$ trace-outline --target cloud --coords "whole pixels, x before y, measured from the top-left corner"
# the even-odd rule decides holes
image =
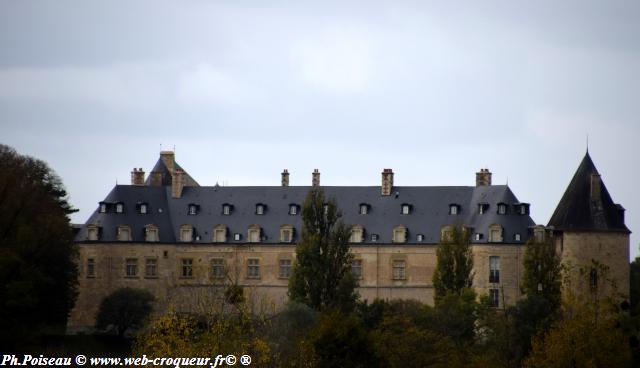
[[[179,101],[188,105],[201,104],[205,105],[210,104],[236,105],[250,102],[257,97],[255,87],[251,87],[241,82],[238,78],[234,78],[231,74],[205,63],[202,63],[181,73],[179,77],[176,95]]]

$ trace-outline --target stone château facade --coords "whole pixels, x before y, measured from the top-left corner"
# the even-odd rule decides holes
[[[279,306],[286,303],[288,280],[295,257],[295,246],[302,229],[301,206],[309,190],[320,185],[320,172],[314,169],[311,186],[289,186],[289,173],[284,169],[280,186],[246,187],[201,186],[177,163],[173,152],[163,151],[148,178],[142,169],[132,169],[130,185],[116,185],[76,235],[80,250],[79,297],[69,319],[69,332],[78,331],[93,326],[100,300],[122,286],[151,290],[161,305],[189,305],[198,293],[230,282],[236,283]],[[411,298],[432,304],[434,295],[432,277],[436,264],[436,244],[456,225],[470,229],[475,271],[473,286],[478,293],[488,295],[494,306],[511,305],[521,297],[520,285],[523,269],[524,244],[531,236],[545,236],[545,227],[535,224],[529,215],[529,204],[519,201],[507,185],[492,185],[490,170],[482,169],[476,174],[476,186],[407,187],[394,185],[394,172],[384,168],[379,186],[322,186],[326,197],[335,199],[346,223],[352,225],[351,250],[355,257],[352,270],[359,279],[359,292],[363,299]],[[596,258],[613,269],[622,290],[628,290],[629,231],[624,225],[623,208],[613,203],[590,159],[587,155],[549,224],[563,258],[580,264]],[[586,201],[594,210],[585,216],[580,201]]]

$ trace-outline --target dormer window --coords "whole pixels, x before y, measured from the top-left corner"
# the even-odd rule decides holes
[[[290,225],[282,225],[280,229],[280,241],[284,243],[289,243],[293,241],[294,228]]]
[[[263,215],[265,211],[265,207],[267,207],[263,204],[257,204],[256,207],[255,213],[258,215]]]
[[[504,203],[499,203],[497,213],[501,215],[505,215],[507,212],[507,205]]]
[[[106,213],[107,211],[107,204],[104,202],[100,202],[99,205],[99,212],[102,213]]]
[[[407,235],[407,231],[406,227],[402,225],[399,225],[393,228],[393,236],[392,241],[395,243],[402,243],[406,242]]]
[[[100,230],[99,232],[100,228],[97,226],[92,224],[87,226],[87,240],[91,241],[95,241],[99,240]]]
[[[148,207],[146,203],[141,203],[139,206],[139,213],[142,214],[147,214]]]
[[[289,215],[297,215],[298,213],[298,205],[296,204],[290,204],[289,207]]]
[[[367,215],[369,212],[369,205],[365,203],[363,203],[359,205],[359,214],[362,215]]]
[[[118,226],[117,233],[117,237],[118,241],[131,241],[131,230],[129,226],[127,225],[120,225],[122,226]]]
[[[417,242],[423,242],[424,240],[424,235],[422,234],[417,234],[416,238]]]
[[[194,234],[193,227],[190,225],[182,225],[180,229],[180,241],[183,242],[192,242],[193,240],[193,232]]]
[[[501,226],[497,224],[496,224],[489,226],[489,242],[503,242],[503,230]]]
[[[241,239],[241,234],[239,233],[235,233],[234,236],[234,241],[240,241]]]
[[[200,207],[196,204],[189,204],[188,207],[188,214],[191,215],[197,215],[198,211],[198,207]]]
[[[228,204],[226,203],[222,205],[222,214],[225,215],[229,215],[232,213],[233,207],[231,204]]]
[[[476,233],[474,236],[474,240],[477,241],[479,241],[483,239],[484,237],[482,233]]]
[[[226,242],[227,236],[227,228],[225,225],[221,224],[216,226],[215,226],[213,230],[213,241],[219,243]]]
[[[157,227],[151,224],[145,226],[145,241],[150,242],[158,242],[159,240],[159,232]]]
[[[529,213],[529,204],[524,203],[520,203],[515,205],[516,211],[517,214],[522,215],[528,215]]]
[[[119,202],[120,203],[116,203],[116,213],[123,213],[124,209],[124,207],[123,203]]]
[[[479,203],[478,206],[478,214],[482,215],[483,214],[487,213],[487,212],[489,208],[489,204],[487,203]]]
[[[252,243],[256,243],[260,242],[261,238],[261,228],[257,225],[251,225],[248,230],[248,242]]]
[[[514,236],[514,241],[519,242],[521,241],[521,234],[519,233],[515,233]]]
[[[377,242],[379,238],[379,235],[377,234],[371,234],[371,242]]]
[[[412,205],[410,204],[406,204],[406,203],[401,205],[401,214],[405,215],[409,215],[410,214],[412,210]]]
[[[349,241],[352,243],[360,243],[363,241],[364,237],[364,230],[362,226],[360,225],[356,225],[352,227]]]
[[[460,205],[456,204],[450,204],[449,207],[449,214],[452,215],[458,215],[460,211]]]

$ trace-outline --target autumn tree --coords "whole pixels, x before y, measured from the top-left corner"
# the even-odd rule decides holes
[[[560,306],[561,294],[561,285],[562,279],[560,258],[556,252],[554,245],[549,237],[542,241],[538,241],[535,237],[531,237],[526,245],[523,263],[524,265],[524,273],[522,283],[522,290],[525,295],[530,296],[537,295],[545,299],[554,309]]]
[[[45,162],[19,154],[8,146],[0,144],[0,348],[10,348],[43,333],[60,333],[64,331],[68,314],[74,304],[77,293],[77,267],[75,261],[77,249],[73,242],[73,236],[68,215],[75,211],[68,202],[66,192],[60,179]]]
[[[289,296],[292,301],[303,303],[316,310],[322,311],[328,308],[338,307],[346,311],[352,310],[357,299],[357,294],[355,290],[357,283],[351,272],[352,257],[348,243],[350,235],[350,229],[340,220],[341,214],[334,200],[327,201],[321,189],[312,189],[308,194],[303,205],[302,212],[303,227],[300,241],[296,247],[296,259],[289,282]]]
[[[450,231],[444,231],[442,238],[436,251],[437,259],[437,264],[434,272],[433,279],[436,300],[440,299],[449,293],[460,295],[466,289],[472,287],[473,275],[473,257],[469,239],[469,231],[463,227],[451,227]]]

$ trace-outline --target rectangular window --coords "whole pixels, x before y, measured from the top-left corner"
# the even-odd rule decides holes
[[[224,205],[223,208],[223,214],[225,215],[229,215],[230,213],[230,206],[228,205]]]
[[[95,276],[95,261],[93,258],[89,258],[87,259],[86,272],[86,277],[89,278],[94,278]]]
[[[153,258],[147,258],[145,261],[145,277],[157,277],[157,259]]]
[[[125,272],[126,270],[126,277],[136,277],[138,273],[138,259],[136,258],[127,258],[126,261]]]
[[[262,205],[257,205],[256,208],[256,214],[259,215],[263,215],[264,213],[264,206]]]
[[[408,215],[410,212],[410,206],[408,205],[402,205],[402,209],[401,213],[405,215]]]
[[[457,215],[458,211],[458,207],[456,205],[452,205],[451,207],[450,205],[450,214],[453,215]]]
[[[289,259],[283,259],[279,261],[279,277],[282,278],[289,278],[291,273],[292,263],[293,262]]]
[[[191,242],[193,239],[193,233],[192,228],[185,228],[181,229],[181,241],[184,242]]]
[[[248,234],[249,236],[248,238],[249,242],[256,243],[260,241],[260,230],[256,229],[250,229]]]
[[[377,242],[378,240],[378,234],[371,234],[371,241],[373,242]]]
[[[281,230],[281,241],[284,242],[291,242],[292,235],[291,237],[291,235],[292,231],[289,229],[285,229]]]
[[[499,289],[490,289],[489,292],[489,298],[490,306],[495,308],[499,307],[500,303],[499,302]]]
[[[217,242],[225,242],[226,240],[226,229],[215,229],[214,232],[214,241]]]
[[[295,205],[291,205],[290,208],[290,215],[296,215],[297,213],[297,206]]]
[[[192,278],[193,276],[193,259],[188,258],[190,259],[182,259],[182,270],[181,274],[183,278]]]
[[[406,264],[404,260],[394,260],[393,263],[393,279],[396,280],[404,280],[405,278],[405,268]]]
[[[247,262],[247,278],[260,278],[260,263],[259,259],[248,259]]]
[[[505,213],[506,215],[506,205],[504,204],[499,204],[498,207],[498,214],[504,215]]]
[[[140,207],[140,213],[142,214],[146,214],[147,212],[147,205],[145,204],[141,204]]]
[[[235,233],[234,236],[234,240],[236,241],[240,241],[241,239],[241,234],[237,233]]]
[[[216,258],[212,259],[212,277],[217,279],[224,278],[225,274],[225,263],[223,258]]]
[[[520,233],[516,233],[515,235],[514,233],[514,241],[519,241],[517,242],[521,241],[521,237]]]
[[[352,264],[351,270],[353,275],[355,279],[362,279],[362,260],[358,259],[353,259]]]
[[[500,257],[496,256],[490,256],[489,259],[490,266],[489,281],[491,283],[499,283],[500,281]]]
[[[98,239],[98,228],[96,227],[90,227],[87,229],[88,233],[88,240],[93,241],[97,241]]]
[[[122,226],[118,228],[118,240],[123,241],[130,241],[130,231],[128,227]]]
[[[360,204],[360,214],[362,215],[366,215],[368,212],[368,206],[366,204],[362,204],[361,206]]]

